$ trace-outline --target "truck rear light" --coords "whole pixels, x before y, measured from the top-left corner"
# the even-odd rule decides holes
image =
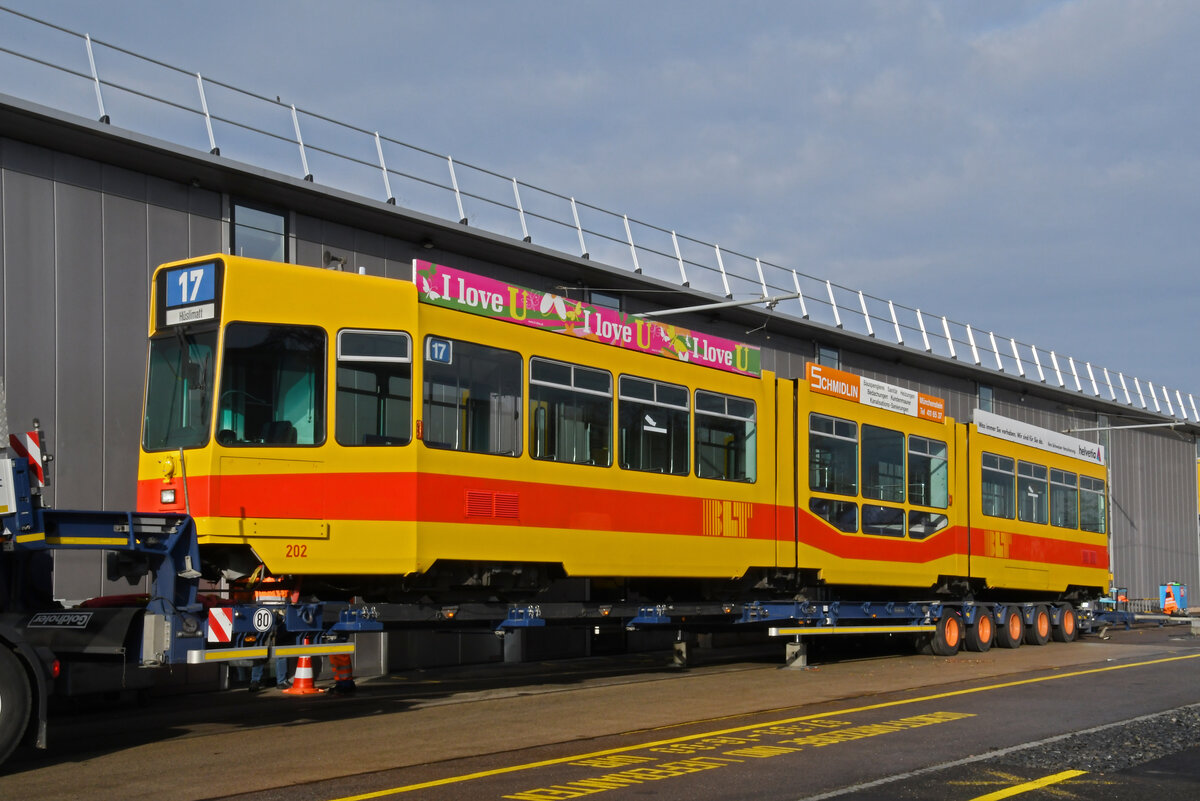
[[[160,492],[160,502],[164,505],[173,505],[176,501],[176,491],[173,489],[162,489]]]

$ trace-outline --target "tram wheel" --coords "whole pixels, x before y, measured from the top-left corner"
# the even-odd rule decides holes
[[[1004,612],[1003,619],[996,632],[995,643],[1000,647],[1012,649],[1019,647],[1022,643],[1024,632],[1024,625],[1019,611],[1012,607],[1007,607]]]
[[[978,613],[975,623],[967,627],[964,642],[966,649],[973,652],[986,652],[991,648],[995,632],[995,627],[990,611],[980,609]]]
[[[1048,609],[1044,605],[1040,605],[1035,608],[1032,622],[1025,628],[1024,639],[1025,644],[1040,646],[1046,644],[1051,634],[1051,621]]]
[[[1064,604],[1061,608],[1061,618],[1060,625],[1053,628],[1052,636],[1056,642],[1069,643],[1074,641],[1078,637],[1077,619],[1075,611],[1071,604]]]
[[[952,656],[957,654],[962,644],[963,636],[962,618],[957,611],[945,610],[938,623],[930,645],[933,654],[939,656]]]

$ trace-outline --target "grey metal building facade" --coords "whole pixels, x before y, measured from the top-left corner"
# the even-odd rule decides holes
[[[0,370],[7,386],[9,422],[17,430],[37,416],[51,434],[55,505],[117,509],[133,506],[150,273],[161,262],[229,250],[238,240],[239,215],[263,208],[282,221],[286,260],[323,269],[332,261],[373,274],[406,278],[416,256],[535,287],[589,288],[617,294],[624,288],[651,290],[627,297],[626,312],[723,299],[695,288],[680,296],[678,285],[507,236],[176,145],[10,97],[0,96]],[[881,338],[794,317],[773,317],[765,330],[762,311],[738,308],[681,319],[680,323],[763,347],[763,367],[787,378],[803,376],[806,362],[834,357],[842,369],[946,398],[948,415],[967,421],[976,407],[1103,444],[1109,449],[1112,559],[1117,582],[1137,598],[1155,597],[1159,583],[1175,580],[1200,589],[1195,423],[1150,410],[1142,411],[1019,375],[989,371],[960,360],[890,344]],[[115,590],[92,560],[60,556],[59,575],[82,595]],[[1162,428],[1121,428],[1158,421]]]

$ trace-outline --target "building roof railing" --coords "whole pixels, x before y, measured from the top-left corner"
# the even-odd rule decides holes
[[[1193,395],[936,314],[930,313],[633,218],[297,106],[206,77],[0,6],[0,80],[9,94],[180,145],[463,224],[725,298],[777,300],[770,305],[774,313],[892,343],[968,365],[1198,425],[1200,413]]]

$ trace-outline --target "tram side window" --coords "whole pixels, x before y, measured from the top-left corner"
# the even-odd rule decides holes
[[[981,492],[982,498],[982,513],[989,516],[1010,519],[1014,519],[1014,459],[984,452],[982,456]]]
[[[325,440],[325,375],[326,334],[318,327],[243,323],[230,323],[225,330],[224,357],[217,415],[218,442],[230,446],[317,445]]]
[[[753,482],[756,478],[756,406],[751,400],[697,390],[695,396],[696,421],[695,440],[696,475],[703,478]]]
[[[165,336],[154,337],[150,344],[146,395],[143,445],[147,451],[199,447],[209,441],[217,334],[215,329],[194,333],[184,333],[178,330]]]
[[[855,422],[813,413],[810,418],[809,488],[814,491],[846,495],[857,495],[858,453],[857,426]]]
[[[1080,475],[1079,484],[1080,528],[1086,531],[1100,533],[1105,533],[1106,529],[1105,498],[1105,482],[1100,479],[1096,479]]]
[[[612,420],[612,376],[606,371],[534,357],[530,362],[530,391],[529,406],[531,454],[533,458],[608,467],[611,463]]]
[[[906,532],[905,513],[903,508],[869,504],[863,504],[862,511],[862,529],[863,533],[883,536],[904,537]]]
[[[905,460],[904,434],[863,423],[862,428],[862,494],[864,498],[900,503],[904,502],[905,492],[904,464]],[[867,512],[864,508],[864,526]]]
[[[423,395],[424,401],[424,442],[428,447],[476,453],[516,456],[522,452],[521,420],[522,400],[522,357],[517,353],[465,341],[431,336],[425,339]]]
[[[1058,527],[1069,528],[1078,528],[1078,518],[1079,504],[1076,473],[1051,469],[1050,474],[1050,510],[1051,524]]]
[[[1018,519],[1022,521],[1043,524],[1048,523],[1048,506],[1049,496],[1047,486],[1047,467],[1040,465],[1023,462],[1018,463],[1017,495]]]
[[[680,475],[687,475],[689,471],[689,420],[688,391],[685,387],[629,376],[620,376],[618,410],[619,464],[624,469]]]
[[[945,509],[948,505],[949,489],[949,478],[946,442],[912,435],[908,439],[908,476],[909,499],[911,504]]]
[[[830,523],[843,532],[852,533],[857,532],[858,528],[857,516],[858,510],[856,503],[831,499],[814,497],[810,499],[810,509],[814,514]]]
[[[922,540],[947,527],[949,523],[948,515],[920,510],[910,510],[908,521],[908,532],[911,539]]]
[[[335,437],[344,446],[386,446],[405,445],[411,443],[412,393],[411,382],[412,366],[410,337],[406,333],[389,331],[343,330],[338,333],[335,417]]]

